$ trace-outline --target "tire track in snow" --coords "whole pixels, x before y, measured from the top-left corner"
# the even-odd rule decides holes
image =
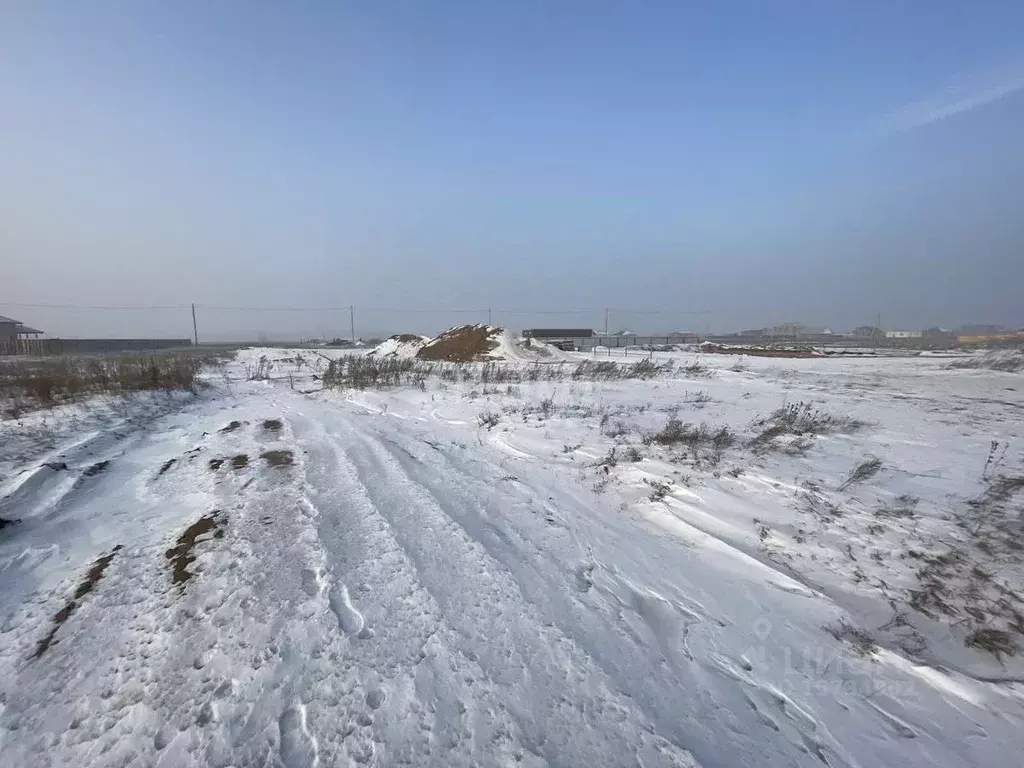
[[[718,764],[722,758],[716,746],[716,732],[735,729],[736,714],[750,707],[746,689],[708,685],[705,661],[696,661],[687,641],[692,629],[707,625],[712,631],[703,631],[699,646],[715,648],[715,633],[727,623],[709,618],[699,602],[680,592],[669,598],[614,571],[599,576],[593,591],[600,593],[598,602],[577,600],[577,563],[564,561],[565,543],[558,544],[559,535],[576,527],[567,516],[581,514],[578,501],[559,495],[567,509],[555,511],[568,527],[555,533],[541,522],[545,516],[520,511],[510,494],[495,495],[491,484],[503,471],[472,455],[463,467],[444,451],[426,449],[406,433],[387,428],[386,422],[375,422],[384,426],[382,435],[362,429],[369,450],[353,453],[353,460],[372,454],[376,445],[442,514],[463,535],[484,551],[498,569],[510,574],[521,596],[547,626],[555,628],[612,680],[611,684],[629,695],[647,718],[670,743],[685,746],[701,763]],[[794,746],[809,756],[808,764],[848,765],[850,760],[843,749],[813,719],[797,723],[795,728],[731,734],[765,765],[778,758],[784,765]],[[553,503],[522,483],[517,487],[547,511]],[[498,497],[497,508],[487,509],[490,498]],[[512,530],[501,530],[500,525],[513,520]],[[525,526],[529,532],[524,537],[519,529]]]
[[[307,444],[307,493],[318,510],[317,522],[325,560],[322,589],[333,594],[349,593],[349,603],[339,610],[340,661],[320,684],[329,694],[308,705],[311,732],[339,735],[320,739],[321,759],[328,764],[343,754],[357,762],[375,759],[387,765],[474,765],[488,762],[530,765],[531,759],[515,722],[477,664],[454,649],[454,632],[442,618],[440,609],[420,582],[416,569],[396,540],[390,525],[371,501],[332,429],[329,434],[321,422],[292,414],[291,419],[302,446]],[[344,617],[349,607],[363,615],[364,627],[353,635]]]
[[[564,762],[570,754],[577,764],[616,765],[635,762],[640,752],[649,751],[648,764],[695,764],[685,750],[656,735],[652,724],[630,699],[617,692],[614,685],[578,646],[551,623],[542,619],[523,595],[513,576],[439,506],[432,495],[409,476],[399,459],[377,440],[360,435],[348,427],[353,443],[347,451],[371,500],[389,522],[394,535],[417,568],[423,582],[455,631],[460,651],[478,659],[481,668],[509,701],[532,749],[551,761]]]

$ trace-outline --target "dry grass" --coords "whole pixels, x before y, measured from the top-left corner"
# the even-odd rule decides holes
[[[324,387],[330,388],[381,389],[406,386],[425,388],[427,380],[435,379],[439,382],[457,382],[478,384],[484,389],[501,385],[506,387],[526,382],[575,381],[611,381],[662,378],[678,373],[686,374],[686,369],[676,369],[674,362],[657,362],[644,358],[630,364],[607,361],[584,360],[578,363],[544,363],[522,364],[494,362],[480,363],[458,363],[397,358],[380,358],[354,355],[341,357],[331,361],[323,377]]]
[[[864,427],[864,422],[853,418],[826,413],[805,402],[793,404],[786,404],[770,414],[755,421],[752,426],[756,433],[754,437],[748,441],[748,447],[758,453],[762,453],[772,450],[779,450],[794,455],[803,455],[813,444],[814,436],[825,434],[854,432]]]
[[[979,496],[969,501],[955,516],[956,528],[944,545],[931,552],[909,551],[907,556],[922,563],[916,573],[917,584],[909,592],[908,605],[932,619],[950,621],[966,629],[965,645],[991,654],[998,659],[1020,653],[1024,637],[1024,571],[1021,567],[1024,537],[1024,476],[999,474],[985,478],[985,489]]]
[[[0,366],[0,399],[7,417],[16,417],[23,412],[72,402],[97,394],[124,394],[151,390],[196,392],[199,369],[211,358],[196,354],[192,355],[129,355],[114,357],[58,357],[19,361]]]

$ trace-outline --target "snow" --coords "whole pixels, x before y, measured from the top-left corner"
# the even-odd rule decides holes
[[[416,358],[416,353],[429,341],[431,337],[423,336],[408,335],[407,337],[394,336],[384,341],[368,353],[373,356],[381,357]]]
[[[495,329],[493,337],[497,342],[496,347],[487,354],[488,358],[513,362],[561,362],[571,358],[555,346],[536,339],[525,339],[503,329]]]
[[[244,349],[198,396],[153,396],[72,406],[0,423],[0,518],[22,520],[0,530],[0,766],[311,765],[1011,766],[1024,741],[1024,668],[1020,655],[997,657],[964,644],[966,621],[907,610],[909,625],[888,626],[922,566],[907,551],[937,552],[961,534],[955,517],[985,493],[993,476],[1022,475],[1019,374],[953,368],[941,357],[778,359],[654,352],[654,361],[675,361],[676,372],[646,380],[482,382],[433,378],[421,389],[319,391],[319,373],[338,350]],[[802,455],[748,449],[753,423],[785,404],[803,403],[864,425],[815,435]],[[719,457],[649,440],[674,413],[684,423],[727,426],[739,437]],[[190,525],[217,510],[218,527],[196,540],[188,582],[173,584],[167,554]],[[838,490],[868,455],[882,460],[877,474]],[[1022,584],[1018,564],[994,563],[992,583]],[[114,554],[89,593],[74,597],[93,563]],[[34,654],[68,601],[77,603],[44,653]],[[520,346],[504,336],[496,353],[519,364]],[[634,363],[640,356],[612,349],[590,359]],[[290,450],[294,462],[274,467],[263,455]],[[870,632],[875,645],[865,649],[843,627]],[[487,410],[501,416],[491,429],[478,420]],[[569,367],[588,356],[556,351]]]

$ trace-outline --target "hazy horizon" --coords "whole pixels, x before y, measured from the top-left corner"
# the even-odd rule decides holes
[[[488,321],[508,327],[559,326],[603,328],[608,306],[610,331],[737,330],[797,321],[844,331],[882,318],[883,327],[909,329],[979,323],[1023,327],[1024,157],[1019,140],[1024,114],[1024,7],[1008,2],[745,3],[471,2],[138,4],[111,0],[82,4],[24,1],[0,7],[0,188],[0,313],[61,336],[191,336],[191,302],[198,304],[200,340],[349,336],[348,310],[239,312],[206,307],[356,307],[356,335],[433,332],[455,323]],[[31,305],[169,307],[165,309],[74,309]]]

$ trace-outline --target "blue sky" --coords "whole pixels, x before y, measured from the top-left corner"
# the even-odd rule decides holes
[[[23,2],[0,6],[0,241],[4,265],[0,304],[339,306],[398,308],[481,307],[545,310],[606,307],[679,311],[666,317],[619,314],[618,323],[652,331],[691,323],[687,311],[712,308],[712,326],[725,330],[796,320],[848,329],[881,314],[889,328],[981,322],[1024,325],[1024,219],[1019,212],[1024,186],[1024,4],[1012,2],[786,0],[469,2]],[[0,311],[62,334],[187,332],[180,313],[72,311],[2,305]],[[208,312],[212,333],[344,331],[348,319],[337,314]],[[451,314],[362,312],[364,331],[426,330],[473,317]],[[495,320],[514,326],[554,322],[597,326],[604,316],[498,315]]]

